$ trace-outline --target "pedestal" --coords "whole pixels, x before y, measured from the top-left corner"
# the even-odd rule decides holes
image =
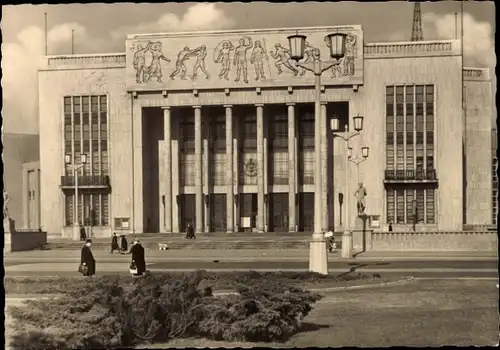
[[[328,273],[328,265],[327,242],[322,233],[314,233],[311,241],[310,242],[310,249],[309,272],[315,272],[320,274],[327,275]]]
[[[353,258],[352,257],[352,232],[350,231],[344,231],[342,238],[341,257],[347,259]]]
[[[13,219],[9,218],[4,218],[3,225],[4,229],[4,233],[15,233],[15,222]]]
[[[353,251],[358,252],[356,253],[365,252],[371,249],[371,235],[372,231],[371,228],[371,224],[368,215],[362,215],[357,217],[356,216],[355,224],[355,228],[352,233],[353,237],[352,242],[353,246],[352,247]]]
[[[79,241],[80,239],[80,229],[79,225],[73,225],[73,240],[75,241]]]

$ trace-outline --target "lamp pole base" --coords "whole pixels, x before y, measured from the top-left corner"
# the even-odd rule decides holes
[[[353,255],[352,252],[353,241],[352,232],[348,230],[347,230],[343,233],[342,237],[341,258],[347,259],[351,259]]]
[[[73,240],[78,241],[80,240],[80,231],[79,226],[78,224],[74,224],[73,227]]]
[[[312,238],[310,242],[310,252],[309,267],[309,271],[325,275],[328,275],[328,264],[327,243],[324,237],[323,233],[313,233]]]

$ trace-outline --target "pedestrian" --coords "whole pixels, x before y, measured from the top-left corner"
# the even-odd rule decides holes
[[[80,269],[84,276],[88,276],[89,277],[95,275],[96,271],[96,262],[91,249],[92,241],[91,239],[87,239],[85,244],[82,248],[81,251],[81,256]]]
[[[121,235],[120,246],[122,252],[127,252],[128,247],[128,243],[126,237],[123,235]]]
[[[187,229],[186,235],[186,239],[196,239],[196,238],[193,226],[190,224],[188,224]]]
[[[111,248],[111,252],[109,253],[113,254],[115,250],[119,251],[118,240],[118,239],[115,232],[114,232],[112,237]]]
[[[80,239],[81,241],[85,241],[87,238],[85,228],[80,222]]]
[[[130,253],[132,254],[132,258],[131,265],[134,265],[137,270],[136,276],[140,276],[144,274],[146,272],[145,251],[141,244],[139,240],[135,240],[131,248]]]
[[[391,232],[393,231],[392,224],[392,222],[389,222],[389,224],[388,231]]]

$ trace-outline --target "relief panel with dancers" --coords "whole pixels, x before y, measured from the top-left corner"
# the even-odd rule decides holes
[[[228,34],[183,37],[174,35],[154,40],[130,40],[127,56],[128,68],[129,86],[144,88],[188,89],[192,87],[198,88],[260,86],[309,85],[313,83],[313,74],[298,65],[291,59],[287,37],[290,33],[259,32],[239,36]],[[340,31],[347,35],[345,56],[323,76],[324,84],[362,84],[363,77],[362,46],[362,32],[359,27]],[[309,29],[305,45],[304,56],[301,62],[308,63],[319,57],[323,60],[329,60],[329,43],[325,34],[332,31],[327,29]]]

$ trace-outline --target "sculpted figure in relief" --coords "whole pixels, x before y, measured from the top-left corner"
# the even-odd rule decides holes
[[[229,80],[228,76],[230,69],[230,54],[234,49],[233,45],[229,40],[224,40],[218,44],[214,51],[214,63],[221,63],[221,70],[218,78],[224,78],[225,80]]]
[[[254,65],[256,75],[255,80],[259,80],[260,79],[264,80],[266,79],[264,71],[264,59],[268,59],[265,51],[261,44],[259,40],[255,41],[253,51],[252,51],[250,63]]]
[[[184,80],[186,79],[186,71],[185,61],[191,56],[197,53],[197,49],[193,50],[191,50],[186,46],[178,53],[176,61],[176,67],[174,71],[170,74],[170,79],[174,80],[176,76],[180,73],[181,75],[181,79]]]
[[[154,42],[150,46],[148,42],[149,50],[152,55],[152,59],[150,64],[147,68],[147,72],[145,80],[148,82],[152,77],[156,77],[158,82],[162,82],[162,73],[161,60],[168,62],[171,60],[165,57],[162,51],[162,46],[161,42]]]
[[[245,83],[248,83],[247,59],[247,52],[252,46],[252,39],[249,37],[239,39],[239,45],[235,48],[234,59],[233,65],[236,65],[237,69],[235,82],[239,82],[242,72],[243,74],[243,79]],[[247,38],[248,44],[246,41]]]
[[[207,55],[207,50],[205,45],[201,46],[195,50],[196,56],[196,62],[193,67],[193,69],[192,80],[196,80],[197,76],[198,69],[202,69],[201,70],[205,75],[206,79],[209,79],[209,74],[206,69],[205,64],[205,59]]]
[[[296,67],[294,67],[291,63],[290,51],[287,49],[281,46],[281,44],[277,43],[275,45],[275,51],[270,51],[270,55],[275,59],[275,65],[278,71],[278,75],[282,74],[282,66],[284,66],[293,72],[296,77],[298,75],[298,71]]]

